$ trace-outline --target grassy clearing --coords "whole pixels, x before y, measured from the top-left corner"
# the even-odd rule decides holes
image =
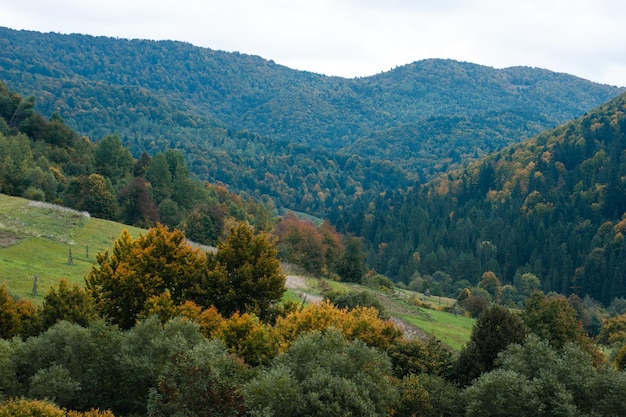
[[[60,279],[65,278],[71,283],[84,284],[84,278],[95,264],[97,253],[112,248],[113,242],[125,228],[136,238],[142,230],[113,222],[92,218],[71,210],[66,210],[57,206],[33,204],[27,200],[0,194],[0,232],[3,237],[0,241],[0,284],[5,283],[12,294],[21,298],[29,298],[39,304],[51,285],[56,285]],[[34,276],[37,276],[37,297],[32,296]],[[72,265],[68,262],[71,248]]]
[[[419,308],[418,314],[400,314],[399,317],[408,322],[418,327],[437,338],[457,351],[468,343],[475,321],[474,319],[441,311]]]

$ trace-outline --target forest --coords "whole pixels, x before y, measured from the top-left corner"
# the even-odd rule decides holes
[[[541,291],[541,282],[533,272],[523,273],[514,292],[498,280],[497,251],[484,242],[482,259],[489,267],[475,287],[470,282],[456,293],[458,313],[478,317],[468,344],[456,352],[434,338],[408,338],[378,306],[375,299],[356,293],[333,294],[321,303],[301,304],[283,299],[286,284],[280,261],[291,261],[312,275],[350,282],[373,283],[393,291],[394,284],[375,270],[384,264],[365,259],[367,236],[341,235],[329,221],[315,224],[291,214],[277,220],[268,206],[229,193],[227,189],[190,178],[182,154],[172,150],[135,159],[114,134],[94,143],[76,134],[57,114],[47,119],[34,109],[34,98],[19,95],[0,85],[0,168],[2,192],[66,205],[100,216],[148,228],[136,239],[123,231],[111,249],[97,255],[97,262],[81,286],[62,279],[48,290],[40,303],[14,296],[3,283],[0,294],[0,416],[321,416],[618,416],[624,408],[623,392],[626,387],[626,300],[619,296],[606,308],[587,299]],[[575,149],[565,154],[584,166],[586,156],[615,155],[624,140],[615,137],[623,126],[623,96],[576,123],[532,140],[528,146],[539,146],[543,160],[561,160],[559,147],[571,137],[581,147],[578,129],[589,125],[601,131],[601,120],[609,120],[610,131],[594,137],[596,146],[581,156]],[[498,192],[509,195],[522,186],[530,196],[535,185],[521,181],[543,177],[507,168],[497,155],[484,159],[493,172],[477,164],[465,174],[469,185],[471,172],[479,172],[477,184],[492,202]],[[464,183],[451,173],[417,191],[423,196],[448,197]],[[424,269],[409,284],[421,291],[444,291],[451,275],[437,269],[429,279]],[[526,198],[524,214],[545,213],[550,201]],[[623,206],[619,197],[610,209],[599,199],[595,211],[609,216]],[[207,251],[190,246],[184,227],[192,238],[217,247]],[[520,177],[516,185],[495,171],[506,169]],[[413,255],[419,269],[428,256]],[[622,233],[618,222],[604,231]],[[506,151],[510,161],[518,161],[516,151]],[[379,245],[379,257],[394,246]],[[590,192],[577,181],[576,191]],[[559,182],[564,187],[573,174]]]
[[[464,76],[486,90],[500,76],[519,86],[510,100],[550,102],[536,95],[558,76],[546,71],[538,82],[532,69],[520,68],[494,73],[474,65],[433,60],[362,80],[335,80],[381,107],[384,94],[411,95],[420,89],[416,67],[455,68],[454,76],[432,83],[438,85],[439,106],[446,104],[450,114],[402,114],[410,101],[392,101],[401,123],[372,126],[345,139],[352,156],[324,146],[322,118],[302,119],[321,123],[316,146],[292,139],[293,131],[272,137],[262,120],[282,120],[257,113],[249,120],[236,120],[230,110],[253,99],[239,83],[240,101],[234,100],[228,78],[233,74],[253,86],[257,71],[244,76],[229,57],[252,62],[263,71],[281,71],[296,95],[278,96],[289,101],[308,93],[300,76],[329,94],[324,77],[291,71],[259,58],[208,51],[174,43],[142,42],[150,48],[178,47],[189,59],[220,60],[221,75],[197,79],[193,88],[187,79],[172,80],[202,97],[202,86],[212,85],[222,104],[206,113],[154,93],[160,80],[117,71],[121,85],[106,77],[94,83],[87,76],[107,71],[104,59],[94,66],[86,58],[67,65],[81,70],[80,77],[68,76],[59,90],[68,96],[42,95],[22,95],[8,87],[23,73],[43,84],[65,77],[64,67],[22,60],[7,39],[23,35],[32,42],[55,38],[81,54],[117,59],[115,48],[135,46],[137,42],[2,31],[7,53],[1,62],[11,75],[0,87],[0,189],[2,193],[65,206],[93,216],[144,228],[137,238],[123,231],[108,250],[98,253],[91,271],[79,285],[60,278],[38,302],[15,295],[5,283],[0,288],[0,416],[465,416],[620,416],[626,407],[626,247],[626,94],[593,109],[572,108],[573,96],[590,107],[591,96],[562,95],[570,104],[542,120],[506,106],[489,113],[455,115],[453,101],[444,100],[446,83],[469,103],[495,100],[464,89]],[[411,337],[381,308],[376,292],[325,292],[322,302],[304,303],[286,299],[285,262],[320,280],[362,285],[390,295],[401,289],[452,298],[454,305],[423,307],[476,318],[469,342],[457,351],[431,336]],[[114,133],[119,114],[133,130],[140,115],[145,127],[156,128],[147,114],[165,115],[174,130],[154,136],[148,148],[128,138],[146,136],[144,131]],[[51,101],[101,109],[108,124],[91,119],[99,134],[78,132],[74,115],[61,108],[42,114]],[[185,142],[172,131],[189,132],[200,126],[220,134],[201,136],[215,144],[210,165],[199,142]],[[281,106],[271,106],[261,78],[256,79],[258,105],[277,113]],[[478,141],[472,146],[445,133],[463,130]],[[579,118],[520,142],[520,138],[574,116]],[[412,138],[420,138],[406,162],[397,159]],[[135,97],[133,110],[118,111],[120,97]],[[346,109],[326,108],[330,116],[350,120]],[[346,96],[327,95],[323,105],[345,101]],[[323,219],[282,210],[305,208]],[[102,55],[90,44],[111,47],[111,55]],[[355,108],[369,103],[356,94],[350,102]],[[212,182],[211,170],[227,175]],[[152,61],[136,60],[163,65],[154,51]],[[486,131],[489,119],[499,125]]]
[[[181,42],[133,40],[0,29],[0,77],[10,89],[37,97],[36,108],[48,117],[57,112],[76,132],[95,141],[115,132],[135,158],[177,148],[184,154],[191,172],[200,179],[258,199],[271,199],[276,207],[304,212],[323,218],[336,211],[343,211],[362,196],[367,201],[386,191],[400,191],[514,143],[571,120],[618,95],[623,89],[535,68],[517,67],[502,70],[451,60],[424,60],[370,77],[346,79],[292,70],[256,56],[200,48]]]
[[[626,297],[626,247],[624,243],[626,214],[626,96],[622,95],[582,117],[520,144],[510,146],[462,169],[451,172],[407,193],[385,193],[372,202],[363,202],[361,209],[331,221],[341,230],[348,230],[363,238],[369,257],[368,263],[395,281],[424,286],[437,293],[454,294],[460,289],[478,285],[486,271],[495,274],[502,289],[506,287],[510,304],[515,305],[519,294],[523,295],[523,277],[529,273],[539,279],[542,291],[587,296],[608,306],[615,297]]]
[[[626,404],[623,395],[626,384],[626,301],[614,306],[616,314],[606,320],[598,338],[588,337],[570,300],[562,296],[533,291],[520,311],[494,304],[481,311],[468,344],[458,353],[434,339],[406,338],[391,320],[382,318],[376,308],[363,306],[341,307],[327,301],[303,305],[281,300],[285,288],[276,246],[264,232],[257,233],[246,223],[239,223],[212,253],[191,247],[180,230],[169,231],[165,226],[154,227],[134,240],[126,231],[117,238],[111,251],[100,253],[83,286],[62,280],[48,290],[41,305],[12,297],[4,284],[0,291],[0,415],[5,416],[296,416],[619,416]]]

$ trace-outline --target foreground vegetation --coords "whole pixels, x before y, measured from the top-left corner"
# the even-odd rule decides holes
[[[85,288],[62,281],[47,292],[40,307],[12,297],[4,286],[0,288],[0,394],[9,400],[0,406],[0,413],[65,413],[61,408],[76,411],[75,415],[166,416],[182,413],[187,415],[322,416],[333,415],[400,416],[463,415],[470,416],[617,415],[626,404],[621,394],[626,387],[626,319],[617,317],[607,324],[600,340],[610,341],[617,354],[609,359],[585,333],[574,309],[564,297],[534,292],[520,313],[495,305],[481,312],[468,342],[457,355],[435,339],[407,339],[380,308],[351,305],[348,298],[335,294],[336,305],[328,301],[301,306],[280,301],[285,288],[275,248],[264,233],[254,234],[247,224],[239,224],[218,246],[216,252],[205,253],[188,245],[181,231],[155,227],[135,239],[125,231],[116,239],[112,251],[98,254]]]

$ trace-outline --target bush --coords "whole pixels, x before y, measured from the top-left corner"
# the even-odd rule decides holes
[[[374,293],[368,291],[352,292],[354,291],[342,292],[334,291],[326,294],[326,296],[332,304],[339,308],[347,308],[351,310],[357,307],[372,307],[378,310],[379,316],[383,319],[388,319],[389,315],[385,310],[384,306],[379,300]]]
[[[375,274],[369,273],[363,277],[361,281],[362,285],[375,289],[379,289],[389,291],[393,291],[395,287],[394,283],[390,279],[385,276],[380,274]]]
[[[47,401],[40,400],[20,399],[11,399],[0,405],[0,417],[85,417],[116,417],[109,411],[102,411],[95,409],[83,412],[73,411],[67,411],[58,407],[54,404]]]

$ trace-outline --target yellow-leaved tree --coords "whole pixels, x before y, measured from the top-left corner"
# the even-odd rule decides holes
[[[125,230],[115,242],[111,255],[108,251],[98,254],[97,259],[99,266],[94,266],[86,279],[86,288],[95,300],[97,311],[108,321],[118,325],[123,329],[132,328],[148,307],[147,303],[155,297],[159,297],[168,292],[174,305],[180,305],[189,299],[204,269],[206,258],[203,252],[190,246],[181,230],[168,231],[167,226],[159,225],[150,229],[136,240]]]

